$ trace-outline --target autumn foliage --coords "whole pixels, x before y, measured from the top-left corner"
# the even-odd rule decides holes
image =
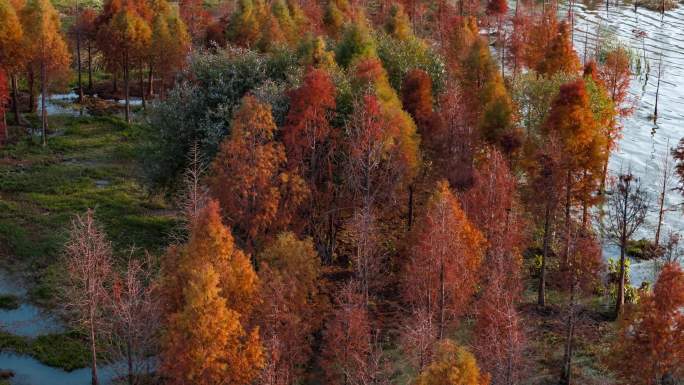
[[[465,309],[475,291],[478,280],[478,272],[483,258],[486,243],[484,237],[465,215],[458,200],[450,190],[447,182],[441,181],[437,185],[428,203],[425,214],[417,226],[417,240],[404,274],[404,294],[413,308],[425,311],[434,319],[440,339],[445,333],[447,329]]]
[[[171,262],[166,279],[168,293],[175,293],[169,300],[168,328],[163,345],[161,366],[171,382],[181,384],[189,382],[208,385],[226,381],[236,385],[250,382],[256,378],[265,363],[258,328],[247,330],[251,312],[258,301],[258,279],[247,256],[235,247],[229,229],[222,224],[217,201],[210,201],[193,226],[190,238],[187,244],[169,255]]]
[[[435,361],[431,364],[422,372],[414,383],[416,385],[489,385],[489,376],[481,371],[474,356],[464,348],[459,346],[449,339],[447,339],[440,343]]]
[[[684,274],[677,264],[666,264],[660,274],[652,293],[647,294],[640,304],[631,309],[621,322],[610,363],[620,375],[620,380],[626,384],[654,385],[666,383],[672,379],[681,377],[684,366],[684,316],[681,312],[684,302]]]
[[[82,309],[67,315],[85,325],[94,375],[100,358],[157,359],[155,373],[163,384],[292,385],[296,384],[383,385],[409,383],[420,385],[514,385],[528,382],[532,374],[561,373],[561,384],[590,383],[574,356],[596,354],[585,342],[594,330],[606,335],[595,343],[601,350],[610,336],[592,300],[612,293],[602,280],[601,246],[593,225],[611,216],[602,204],[619,196],[603,191],[609,176],[608,161],[619,140],[623,119],[633,111],[630,80],[640,66],[620,44],[588,42],[580,65],[572,11],[563,21],[554,2],[381,0],[241,0],[229,1],[105,0],[99,9],[44,0],[0,0],[0,142],[7,145],[6,110],[15,112],[11,139],[32,141],[37,95],[47,107],[51,91],[69,93],[73,76],[77,81],[75,106],[90,117],[70,116],[50,128],[47,109],[42,107],[43,143],[75,124],[108,123],[97,115],[120,112],[122,143],[143,160],[141,189],[162,206],[171,237],[149,253],[150,265],[122,260],[119,240],[133,239],[117,225],[136,218],[119,218],[108,224],[117,242],[110,245],[90,215],[77,221],[67,244],[69,286],[99,319],[88,319]],[[593,372],[628,383],[659,385],[682,376],[681,270],[668,264],[651,294],[645,287],[620,324],[610,367],[592,367]],[[18,145],[0,154],[0,167],[26,167]],[[680,177],[684,175],[684,139],[674,151]],[[86,254],[96,260],[95,271],[82,270]],[[114,343],[119,351],[102,353],[99,344]],[[536,304],[530,303],[526,287],[537,287]],[[8,251],[20,256],[19,242],[8,242]],[[88,88],[81,83],[84,62],[88,73]],[[97,280],[97,287],[85,287],[83,279]],[[40,155],[61,158],[61,149]],[[88,250],[87,239],[102,250]],[[586,30],[586,39],[603,35]]]
[[[209,186],[213,195],[217,198],[226,212],[226,216],[237,232],[244,239],[256,240],[278,224],[288,222],[289,215],[308,194],[308,189],[298,174],[288,173],[285,169],[287,161],[283,145],[275,140],[276,127],[271,114],[270,106],[260,102],[253,96],[247,96],[235,115],[231,129],[232,133],[221,145],[219,152],[211,166],[211,175]]]

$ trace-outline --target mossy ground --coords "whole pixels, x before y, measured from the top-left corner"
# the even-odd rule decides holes
[[[567,327],[567,295],[555,288],[547,288],[546,305],[543,309],[537,305],[537,279],[528,279],[522,302],[519,308],[527,338],[525,356],[526,366],[523,385],[549,385],[558,383],[562,364]],[[579,300],[576,306],[576,315],[573,363],[573,381],[579,384],[594,385],[613,383],[613,375],[606,365],[615,326],[611,316],[612,306],[604,296],[586,295]]]
[[[46,148],[41,146],[37,138],[20,138],[0,149],[0,264],[25,277],[32,301],[47,306],[56,305],[57,283],[63,274],[62,254],[72,218],[94,208],[97,221],[102,225],[110,240],[118,260],[123,261],[131,252],[141,254],[145,250],[158,255],[168,243],[168,237],[176,223],[176,218],[162,198],[151,196],[141,184],[137,159],[141,138],[136,125],[129,126],[116,117],[88,117],[54,116],[50,118],[51,134]],[[69,370],[85,366],[83,340],[73,334],[47,335],[32,340],[0,333],[0,350],[9,349],[28,354],[47,364]]]

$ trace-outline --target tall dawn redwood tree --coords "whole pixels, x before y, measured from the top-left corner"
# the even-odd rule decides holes
[[[469,217],[483,233],[487,240],[487,247],[482,269],[481,291],[475,307],[475,322],[473,344],[474,350],[483,369],[490,373],[494,385],[506,385],[518,383],[520,377],[523,357],[524,339],[522,320],[517,311],[516,306],[521,297],[522,285],[521,275],[522,259],[520,251],[524,247],[523,234],[524,224],[520,205],[517,200],[516,181],[509,169],[507,160],[496,150],[489,150],[480,160],[475,174],[473,187],[463,194],[464,207]]]
[[[67,276],[64,286],[64,296],[66,310],[73,315],[77,326],[83,329],[88,337],[90,352],[92,385],[99,385],[97,364],[98,356],[98,344],[104,323],[103,317],[105,313],[108,296],[106,288],[111,278],[112,264],[111,260],[112,254],[111,246],[104,233],[95,222],[93,210],[89,210],[82,216],[78,216],[73,220],[70,238],[65,248]]]
[[[475,292],[480,268],[485,250],[485,239],[478,229],[469,221],[462,209],[458,200],[451,191],[446,181],[440,181],[429,200],[425,215],[417,225],[417,242],[412,251],[412,255],[404,274],[404,295],[414,309],[427,311],[435,321],[439,338],[443,338],[447,327],[458,315],[462,314],[466,305]]]
[[[274,138],[277,128],[273,120],[270,105],[258,101],[254,96],[249,95],[243,98],[242,105],[235,114],[231,127],[232,133],[221,143],[219,152],[210,167],[209,187],[212,194],[221,204],[227,217],[242,241],[253,246],[267,231],[279,224],[287,224],[291,216],[308,194],[308,188],[298,173],[288,173],[285,169],[287,161],[284,146]]]
[[[11,83],[12,87],[12,102],[15,115],[14,120],[16,125],[20,124],[17,93],[16,74],[21,68],[24,63],[24,59],[25,52],[23,42],[23,31],[22,26],[16,11],[12,4],[9,0],[0,0],[0,72],[3,72],[6,79],[4,83]],[[0,132],[0,141],[5,139]],[[5,119],[3,118],[1,124],[5,123]],[[5,88],[5,97],[8,90]],[[0,98],[4,95],[0,92]],[[4,117],[4,109],[1,115]],[[0,101],[4,104],[6,100]]]
[[[162,369],[168,378],[170,384],[185,384],[208,385],[221,384],[240,385],[252,382],[263,364],[263,354],[259,340],[259,333],[257,328],[247,334],[241,323],[241,315],[227,306],[226,299],[221,295],[219,275],[209,262],[190,270],[189,278],[183,290],[185,304],[180,312],[172,315],[169,321],[163,354]]]
[[[24,37],[31,62],[39,67],[41,84],[41,104],[42,138],[43,147],[47,145],[48,117],[46,107],[46,100],[49,89],[49,82],[51,78],[60,74],[68,69],[70,58],[67,46],[62,36],[59,15],[49,0],[29,0],[21,12],[22,23],[24,30]]]
[[[558,143],[558,150],[560,155],[559,164],[564,186],[564,201],[565,243],[561,261],[563,267],[567,262],[567,257],[569,249],[572,207],[577,203],[583,203],[585,208],[591,199],[591,194],[599,189],[603,165],[608,154],[606,150],[606,138],[596,121],[592,112],[589,96],[583,79],[579,79],[563,85],[553,102],[542,130],[543,135],[551,142]],[[582,222],[586,225],[586,215]]]
[[[162,342],[161,371],[174,384],[188,384],[210,385],[220,383],[235,385],[250,383],[256,378],[264,363],[258,327],[248,331],[246,325],[251,318],[251,312],[258,301],[258,280],[247,255],[235,247],[229,228],[222,224],[218,203],[212,200],[202,209],[191,227],[191,233],[187,244],[171,250],[166,260],[163,290],[167,300],[168,311],[167,330]]]
[[[110,22],[111,40],[113,45],[118,48],[124,76],[125,112],[125,120],[130,123],[130,71],[131,63],[145,50],[149,48],[152,34],[151,30],[147,22],[132,9],[125,8],[114,15]]]

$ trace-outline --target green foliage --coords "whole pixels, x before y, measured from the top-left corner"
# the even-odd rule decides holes
[[[6,257],[9,263],[19,264],[32,273],[39,285],[33,288],[30,295],[41,302],[49,302],[54,294],[55,285],[47,278],[53,265],[57,264],[66,236],[65,230],[75,214],[94,208],[118,251],[124,255],[131,247],[144,248],[156,253],[166,246],[169,234],[176,222],[175,217],[167,213],[163,203],[155,201],[135,179],[142,174],[135,163],[139,148],[140,138],[136,128],[121,124],[120,119],[62,117],[53,119],[52,127],[62,133],[52,138],[49,148],[39,147],[24,141],[0,149],[0,158],[22,160],[16,163],[8,162],[0,165],[0,235],[0,256]]]
[[[178,180],[177,176],[186,168],[186,157],[192,144],[198,141],[203,156],[209,160],[214,156],[222,139],[228,135],[234,110],[246,93],[254,90],[268,80],[278,83],[289,81],[289,76],[299,72],[297,58],[288,50],[277,51],[267,56],[253,51],[231,48],[214,52],[202,51],[195,54],[192,59],[189,78],[181,81],[169,94],[166,99],[156,105],[151,113],[150,123],[146,131],[146,149],[142,152],[146,181],[154,188],[174,188]]]
[[[18,297],[11,295],[0,294],[0,309],[7,310],[14,310],[19,308],[20,304]]]
[[[413,32],[411,27],[411,23],[403,8],[400,3],[392,5],[387,21],[385,23],[385,31],[393,37],[399,40],[406,40],[414,38]]]
[[[52,334],[40,336],[31,342],[30,355],[39,361],[49,366],[61,368],[68,371],[88,366],[89,362],[89,351],[84,340],[74,333],[66,334]]]
[[[363,21],[350,22],[346,27],[341,40],[336,47],[336,60],[339,65],[346,68],[361,59],[372,58],[377,56],[375,42],[368,28]]]
[[[511,95],[519,110],[520,122],[525,129],[529,137],[535,140],[540,140],[541,128],[551,107],[552,102],[558,94],[561,85],[570,81],[574,76],[563,73],[556,74],[551,77],[541,76],[532,70],[515,76],[511,89]]]
[[[619,259],[608,258],[608,272],[611,277],[619,277],[620,267],[620,263]],[[628,277],[630,276],[631,266],[631,262],[629,259],[625,259],[625,267],[626,283],[629,283]]]
[[[378,55],[387,71],[390,83],[395,90],[399,93],[404,78],[408,72],[414,69],[421,69],[429,75],[432,81],[433,89],[433,93],[435,96],[443,91],[446,78],[446,66],[442,57],[424,42],[416,38],[412,38],[404,40],[399,40],[385,34],[381,34],[377,39],[377,49]]]
[[[20,354],[26,354],[47,365],[65,370],[70,371],[88,366],[89,360],[89,351],[85,342],[78,334],[73,332],[61,334],[52,334],[40,336],[34,339],[14,335],[0,331],[0,352],[5,351],[11,351]]]
[[[626,254],[631,257],[637,259],[647,260],[653,258],[654,254],[653,252],[655,248],[653,242],[647,239],[641,239],[639,240],[628,240],[626,250]]]
[[[609,258],[608,263],[608,272],[609,276],[608,290],[609,296],[612,301],[616,300],[619,282],[620,263],[618,259]],[[631,262],[629,259],[625,259],[625,302],[634,304],[638,302],[640,297],[639,293],[639,289],[631,285],[629,280],[631,269]]]

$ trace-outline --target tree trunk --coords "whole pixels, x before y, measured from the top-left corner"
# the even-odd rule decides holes
[[[6,113],[4,107],[5,106],[0,106],[0,113],[2,114],[2,118],[0,120],[0,144],[5,143],[8,138],[8,128],[7,124]]]
[[[148,95],[150,98],[154,97],[153,84],[154,83],[153,78],[153,70],[152,63],[149,64],[148,77]]]
[[[133,359],[132,352],[132,339],[130,335],[130,333],[128,333],[128,339],[126,347],[127,362],[128,370],[128,385],[134,385]]]
[[[92,72],[92,49],[91,44],[92,43],[88,42],[87,55],[88,53],[88,88],[91,93],[93,91]]]
[[[568,168],[567,175],[566,183],[565,220],[565,245],[563,255],[562,266],[563,268],[567,267],[570,245],[570,234],[571,222],[570,224],[571,216],[571,191],[572,177],[571,172]]]
[[[413,200],[414,188],[412,183],[409,187],[408,208],[408,229],[411,230],[413,222],[413,212],[414,198]]]
[[[93,385],[98,385],[99,383],[98,377],[97,362],[96,335],[95,337],[95,319],[94,310],[91,304],[90,315],[90,337],[91,359],[91,374],[92,378],[91,383]]]
[[[78,83],[78,102],[82,104],[83,98],[82,73],[81,56],[81,35],[80,30],[77,33],[76,45],[77,57],[77,61]]]
[[[615,311],[615,318],[618,319],[622,312],[625,300],[625,277],[626,273],[625,258],[626,258],[625,253],[627,245],[627,208],[629,197],[629,185],[626,185],[624,193],[624,197],[622,219],[622,225],[620,243],[620,260],[619,283]]]
[[[446,292],[445,283],[445,269],[444,265],[443,256],[440,256],[440,281],[439,304],[439,340],[443,339],[444,334],[445,314],[445,290]]]
[[[621,238],[620,252],[620,264],[618,288],[616,304],[615,311],[615,318],[618,319],[622,312],[625,300],[625,274],[626,276],[625,260],[626,238],[624,232]]]
[[[140,65],[139,78],[139,82],[141,97],[142,105],[143,109],[146,109],[146,98],[144,86],[145,82],[144,81],[144,73],[143,75],[144,69],[144,64],[141,59]]]
[[[546,305],[545,298],[546,270],[546,265],[548,256],[550,239],[550,230],[551,214],[550,203],[547,203],[545,213],[544,229],[543,238],[543,245],[539,284],[538,291],[538,305],[542,306],[542,307]]]
[[[33,113],[37,111],[37,106],[35,100],[35,76],[34,71],[32,66],[29,66],[28,74],[29,98],[29,111]]]
[[[17,75],[13,74],[11,77],[12,97],[12,104],[14,115],[14,119],[15,125],[21,125],[21,118],[19,110],[18,97],[18,84]]]
[[[41,101],[42,133],[42,144],[44,147],[47,146],[47,132],[48,126],[46,106],[47,80],[47,70],[45,62],[41,60]]]
[[[125,113],[125,119],[127,123],[130,123],[130,111],[129,96],[130,90],[129,67],[128,52],[124,52],[124,79]]]
[[[573,343],[575,322],[574,308],[575,296],[575,285],[573,281],[571,288],[567,326],[566,335],[566,342],[564,351],[563,366],[560,381],[560,385],[570,385],[572,380],[572,375],[571,377],[572,369]]]

